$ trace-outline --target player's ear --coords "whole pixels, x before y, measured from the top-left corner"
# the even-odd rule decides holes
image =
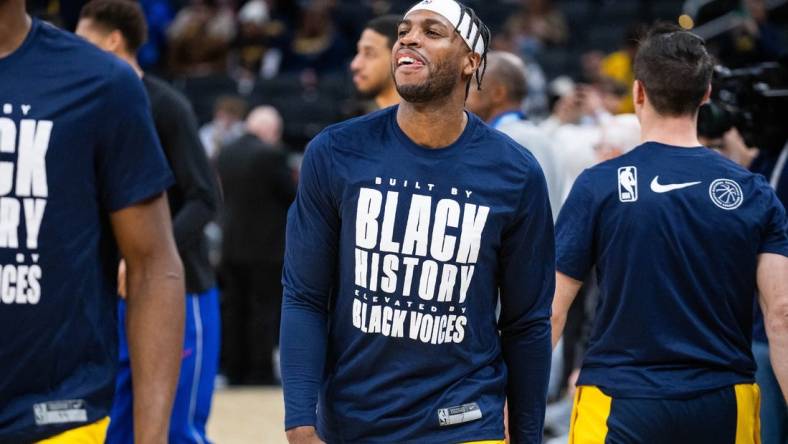
[[[125,49],[125,40],[121,32],[117,29],[112,31],[107,35],[106,42],[106,50],[116,54],[120,51]]]
[[[479,67],[481,62],[481,57],[477,52],[468,51],[464,60],[463,69],[463,74],[466,76],[472,76],[476,71]]]
[[[646,99],[646,94],[645,89],[641,81],[635,80],[633,84],[633,89],[632,94],[635,107],[636,108],[642,107],[645,103]]]
[[[709,86],[708,86],[701,103],[704,104],[708,102],[709,102],[712,91],[712,86],[710,83]]]

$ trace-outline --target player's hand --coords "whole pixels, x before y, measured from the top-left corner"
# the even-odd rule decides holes
[[[126,273],[126,267],[125,260],[121,259],[119,264],[118,271],[117,281],[118,285],[118,293],[122,299],[125,299],[127,294]]]
[[[318,436],[314,427],[312,426],[302,426],[291,429],[286,432],[289,444],[326,444]]]

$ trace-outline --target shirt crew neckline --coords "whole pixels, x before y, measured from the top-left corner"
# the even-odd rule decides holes
[[[0,66],[8,64],[20,57],[30,48],[40,26],[40,20],[34,17],[31,17],[31,25],[26,36],[21,45],[8,55],[4,57],[0,57]]]
[[[445,158],[458,154],[472,137],[478,124],[478,119],[471,114],[464,110],[467,117],[467,121],[466,126],[460,136],[452,144],[439,148],[430,148],[419,145],[409,138],[399,126],[396,120],[398,105],[392,108],[390,115],[390,125],[396,137],[405,147],[409,151],[418,156],[430,158]]]
[[[671,152],[678,152],[697,153],[706,149],[708,149],[704,146],[700,145],[688,147],[689,146],[680,146],[667,144],[655,141],[647,141],[643,144],[658,149],[671,150]]]

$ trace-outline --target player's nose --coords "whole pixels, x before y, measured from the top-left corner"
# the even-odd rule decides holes
[[[360,54],[357,54],[352,60],[350,66],[351,72],[355,73],[361,69],[361,60]]]

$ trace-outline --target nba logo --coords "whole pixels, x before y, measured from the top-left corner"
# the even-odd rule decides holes
[[[637,168],[633,166],[628,166],[618,168],[618,182],[619,200],[622,202],[636,202],[638,197],[637,178]]]

